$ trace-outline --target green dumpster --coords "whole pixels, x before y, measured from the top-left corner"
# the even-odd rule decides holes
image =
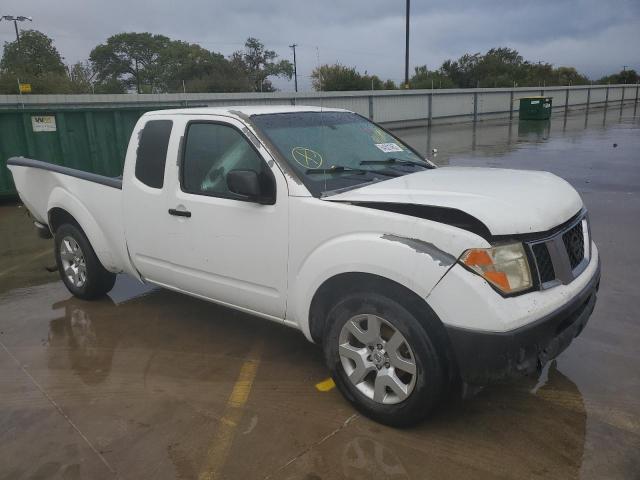
[[[536,96],[529,97],[524,97],[519,99],[519,118],[522,120],[546,120],[550,118],[552,109],[552,97]]]
[[[86,171],[111,176],[121,175],[130,134],[136,122],[141,115],[152,108],[72,108],[47,110],[43,109],[0,109],[0,197],[15,195],[15,189],[10,172],[6,166],[6,160],[13,156],[24,156]]]

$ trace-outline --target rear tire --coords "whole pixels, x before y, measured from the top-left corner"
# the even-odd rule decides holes
[[[113,288],[117,275],[106,270],[97,257],[86,236],[78,226],[71,224],[64,224],[56,230],[54,238],[56,263],[62,280],[66,287],[74,296],[86,300],[92,300],[103,296]]]
[[[423,323],[399,301],[380,293],[356,292],[344,296],[338,300],[328,314],[327,322],[328,328],[324,338],[324,350],[326,363],[339,390],[360,412],[378,422],[397,427],[404,427],[418,423],[427,417],[447,391],[446,358],[438,353],[443,351],[435,335],[429,335]]]

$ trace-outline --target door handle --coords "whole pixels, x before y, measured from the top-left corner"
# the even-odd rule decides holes
[[[187,218],[191,217],[191,212],[183,210],[169,209],[168,212],[171,215],[184,217],[188,217]]]

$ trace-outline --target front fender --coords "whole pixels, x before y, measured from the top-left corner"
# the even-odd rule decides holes
[[[393,281],[405,286],[422,298],[426,297],[457,259],[434,244],[416,239],[375,232],[360,232],[338,236],[326,241],[313,250],[300,264],[290,282],[290,304],[287,310],[287,322],[296,324],[310,341],[309,310],[315,293],[322,284],[336,275],[355,272],[373,274]]]

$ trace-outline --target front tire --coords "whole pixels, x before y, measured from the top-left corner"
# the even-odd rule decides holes
[[[64,224],[55,231],[55,253],[57,266],[62,280],[69,291],[76,297],[87,300],[92,300],[103,296],[113,288],[115,281],[116,275],[106,270],[97,257],[86,236],[78,226],[71,224]]]
[[[431,412],[446,391],[446,375],[445,362],[435,336],[430,336],[424,326],[414,314],[399,301],[379,293],[358,292],[346,295],[339,300],[329,312],[327,320],[329,328],[324,339],[325,359],[338,389],[360,412],[378,422],[397,427],[408,426],[420,422]]]

